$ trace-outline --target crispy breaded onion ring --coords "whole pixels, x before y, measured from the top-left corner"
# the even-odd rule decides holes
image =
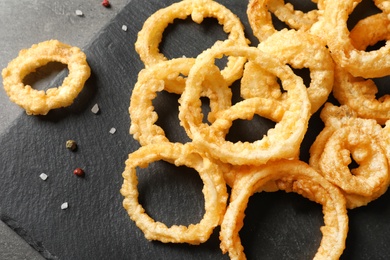
[[[68,45],[55,40],[47,41],[32,45],[32,48],[21,50],[16,58],[10,62],[6,68],[2,70],[3,84],[6,92],[12,101],[24,108],[27,114],[32,115],[46,115],[50,110],[71,105],[83,88],[86,81],[90,75],[90,68],[86,60],[86,56],[79,48]],[[26,76],[37,69],[49,63],[50,62],[59,62],[67,65],[69,72],[67,77],[63,80],[62,85],[56,88],[51,88],[47,90],[37,90],[28,85],[24,85],[23,80]]]
[[[236,180],[233,187],[230,202],[221,225],[220,237],[221,241],[221,248],[224,253],[228,252],[231,259],[246,259],[243,247],[239,236],[239,232],[244,224],[245,210],[247,206],[250,196],[259,190],[263,190],[263,186],[272,181],[279,189],[288,192],[295,192],[310,200],[323,205],[324,222],[325,226],[321,227],[321,231],[323,235],[321,242],[314,259],[339,259],[345,247],[345,242],[348,230],[348,219],[345,199],[337,187],[333,185],[307,164],[297,160],[282,160],[280,161],[270,162],[262,166],[242,166],[235,169]]]
[[[335,79],[333,89],[333,96],[343,105],[347,105],[356,112],[359,117],[376,120],[380,124],[385,124],[390,118],[390,95],[384,95],[377,100],[376,95],[378,89],[374,81],[370,79],[364,79],[360,77],[354,77],[344,69],[336,65],[335,74]]]
[[[343,105],[347,105],[350,107],[361,117],[369,119],[375,119],[378,123],[383,125],[386,121],[390,119],[390,95],[384,95],[378,99],[376,96],[378,89],[374,81],[370,79],[364,79],[360,77],[355,77],[339,66],[336,66],[335,73],[335,83],[333,89],[333,96]],[[385,13],[378,13],[380,14],[373,15],[359,21],[351,31],[350,36],[352,42],[355,47],[360,50],[364,50],[369,46],[373,45],[380,41],[390,39],[390,30],[389,32],[390,21]]]
[[[214,157],[232,164],[262,164],[271,159],[294,158],[298,155],[300,145],[307,128],[310,111],[310,105],[306,89],[301,78],[295,75],[289,67],[278,60],[254,47],[228,46],[226,41],[218,44],[199,55],[187,78],[186,87],[180,99],[179,116],[182,125],[189,136],[198,147],[207,151]],[[267,71],[280,78],[284,89],[288,92],[288,98],[282,102],[277,100],[257,97],[244,100],[239,102],[227,109],[218,112],[215,121],[210,125],[202,123],[203,113],[202,115],[200,97],[202,90],[202,83],[208,72],[210,66],[214,66],[215,58],[219,58],[224,55],[233,56],[242,56],[257,64]],[[270,129],[267,135],[252,143],[232,142],[226,141],[225,137],[234,120],[239,119],[250,120],[256,114],[277,122],[274,128]]]
[[[389,167],[389,157],[390,152],[381,126],[374,120],[358,118],[354,112],[346,106],[338,107],[326,103],[324,108],[321,112],[321,117],[325,124],[325,127],[317,137],[310,149],[310,158],[309,162],[311,166],[319,171],[324,177],[337,186],[340,187],[347,200],[347,208],[353,208],[365,205],[382,195],[387,189],[390,182]],[[352,162],[351,156],[359,166],[350,171],[349,166]]]
[[[164,30],[169,24],[174,22],[174,19],[184,19],[190,16],[194,22],[199,24],[207,17],[212,17],[217,19],[219,24],[223,25],[223,29],[228,35],[228,39],[234,41],[238,45],[248,45],[248,41],[245,36],[244,28],[240,20],[237,16],[224,6],[212,0],[199,0],[195,1],[187,0],[183,0],[161,9],[150,16],[145,22],[141,31],[139,31],[137,40],[135,44],[136,50],[146,67],[167,59],[159,50],[159,45],[162,40]],[[222,73],[226,80],[231,83],[241,76],[243,64],[245,63],[245,59],[240,57],[231,57]]]
[[[125,163],[126,165],[123,175],[124,181],[120,191],[124,198],[123,205],[130,217],[143,232],[147,240],[157,240],[166,243],[180,243],[199,244],[205,242],[210,236],[214,228],[221,223],[226,207],[228,194],[221,170],[213,161],[200,155],[192,145],[173,144],[167,142],[163,143],[147,145],[142,147],[130,154]],[[137,188],[138,180],[136,173],[136,167],[147,167],[149,163],[153,162],[161,160],[180,166],[183,165],[194,169],[198,172],[204,184],[203,192],[205,200],[205,213],[202,220],[198,223],[187,226],[179,225],[175,225],[168,227],[163,223],[154,221],[146,212],[138,200],[139,193]]]
[[[310,71],[310,84],[307,89],[309,98],[311,105],[311,113],[315,113],[326,101],[333,87],[334,69],[334,63],[328,50],[317,37],[306,32],[285,29],[275,33],[258,45],[259,49],[272,55],[278,58],[283,62],[290,65],[296,69],[308,68]],[[280,99],[282,95],[286,95],[281,92],[279,84],[276,77],[271,75],[264,75],[261,71],[259,67],[252,62],[248,62],[245,66],[244,74],[241,83],[241,96],[246,99],[256,96],[274,98]],[[264,91],[267,87],[270,90]]]
[[[130,102],[129,111],[131,121],[130,134],[143,145],[162,142],[169,142],[162,128],[154,123],[158,120],[158,114],[154,111],[152,102],[159,92],[164,90],[173,93],[182,94],[185,86],[186,77],[194,63],[195,59],[171,59],[173,60],[164,61],[144,69],[139,73],[138,80],[133,89]],[[216,112],[230,107],[232,94],[230,89],[220,73],[219,68],[215,66],[210,69],[204,83],[202,96],[208,97],[210,101],[210,111],[208,114],[208,120],[213,123]]]
[[[347,22],[350,15],[356,6],[361,0],[344,0],[342,1],[325,1],[325,5],[323,29],[326,35],[326,42],[335,62],[354,76],[368,78],[382,77],[390,74],[390,55],[388,55],[390,51],[390,47],[389,43],[377,50],[370,51],[360,50],[355,47],[349,35],[350,33],[347,26]]]
[[[283,0],[250,0],[247,9],[247,16],[254,35],[260,42],[266,39],[277,31],[274,26],[272,20],[271,13],[275,15],[278,19],[286,24],[289,28],[297,30],[308,31],[314,23],[318,21],[319,10],[315,9],[305,13],[299,10],[295,10],[293,5],[291,3],[287,3]],[[317,5],[321,7],[323,5]]]

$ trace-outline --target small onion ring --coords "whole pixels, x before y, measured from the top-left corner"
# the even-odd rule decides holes
[[[221,171],[216,163],[209,159],[200,155],[196,152],[196,148],[191,145],[174,144],[166,142],[164,143],[147,145],[142,147],[130,154],[125,163],[126,167],[122,175],[124,179],[122,187],[120,191],[124,198],[123,205],[130,217],[143,232],[147,240],[157,240],[166,243],[187,243],[196,245],[207,241],[216,226],[220,224],[226,209],[227,199],[227,188]],[[137,187],[138,181],[136,171],[136,167],[147,167],[149,163],[154,162],[159,160],[163,160],[175,165],[180,166],[184,165],[194,169],[198,172],[204,184],[203,192],[205,200],[205,213],[202,220],[198,223],[187,226],[179,225],[175,225],[168,227],[163,223],[154,221],[146,212],[138,200],[139,193]]]
[[[318,21],[319,10],[315,9],[305,13],[299,10],[294,10],[292,3],[287,3],[283,0],[250,0],[247,9],[247,14],[249,22],[255,36],[260,42],[266,39],[277,31],[273,24],[271,14],[272,13],[281,21],[287,24],[291,29],[307,31]],[[322,3],[317,5],[322,8]],[[324,0],[320,0],[321,3]]]
[[[183,59],[179,58],[161,62],[142,70],[139,74],[138,80],[133,89],[130,102],[129,111],[131,121],[130,134],[143,145],[152,143],[169,142],[162,128],[154,123],[159,119],[157,114],[153,109],[152,100],[157,97],[157,93],[164,90],[171,93],[182,94],[185,86],[186,77],[194,63],[195,59]],[[208,114],[208,120],[213,123],[216,112],[230,107],[232,94],[231,90],[224,80],[217,66],[210,69],[209,73],[205,81],[202,96],[208,97],[210,101],[210,111]]]
[[[29,49],[20,50],[18,57],[11,61],[6,68],[2,70],[3,83],[5,91],[12,101],[24,108],[27,114],[32,115],[46,115],[50,110],[71,105],[83,88],[86,81],[90,75],[90,68],[86,60],[86,55],[77,47],[73,47],[69,45],[62,43],[57,40],[49,40],[32,45]],[[50,88],[46,91],[42,90],[37,90],[28,85],[24,85],[23,80],[25,77],[36,69],[49,63],[50,62],[59,62],[63,64],[67,64],[69,72],[67,77],[63,80],[62,85],[56,88]]]
[[[347,26],[347,22],[350,15],[356,6],[361,0],[344,0],[342,1],[325,1],[325,5],[323,29],[326,33],[326,41],[333,58],[338,65],[345,69],[355,77],[373,78],[386,76],[390,74],[390,55],[387,54],[390,52],[390,44],[387,44],[379,49],[369,52],[355,48],[351,39],[349,36],[350,33]]]
[[[268,164],[256,167],[252,166],[237,167],[235,170],[236,180],[233,187],[230,202],[221,225],[220,237],[221,241],[220,247],[224,253],[228,252],[231,259],[246,259],[243,247],[239,236],[239,232],[244,224],[245,210],[247,206],[250,196],[256,192],[264,190],[263,186],[271,182],[276,184],[278,189],[297,193],[310,200],[322,204],[323,208],[324,220],[325,226],[321,227],[321,231],[323,235],[321,242],[314,259],[339,259],[345,248],[345,242],[348,230],[348,219],[345,199],[337,187],[334,186],[311,167],[302,161],[294,160],[283,160],[266,163]]]
[[[185,89],[180,99],[179,116],[182,125],[195,144],[223,162],[234,164],[262,164],[271,159],[294,158],[299,154],[299,147],[307,128],[310,112],[310,104],[306,89],[301,78],[295,75],[289,67],[276,59],[254,47],[231,46],[225,41],[203,52],[197,59],[188,76]],[[243,56],[261,66],[281,79],[283,88],[289,92],[288,99],[283,102],[264,98],[251,98],[239,102],[227,109],[217,113],[216,120],[210,125],[202,123],[201,103],[199,99],[202,91],[202,82],[208,72],[208,67],[214,64],[214,59],[224,55]],[[269,130],[267,135],[253,143],[243,142],[233,143],[225,140],[225,136],[233,121],[240,118],[250,120],[256,114],[278,121],[274,128]]]
[[[334,69],[334,63],[328,50],[317,37],[306,32],[285,29],[275,33],[258,45],[259,49],[272,55],[278,58],[283,62],[290,65],[296,69],[309,68],[311,81],[307,89],[310,102],[311,102],[311,113],[314,114],[326,101],[333,87]],[[278,82],[276,77],[267,77],[258,71],[253,71],[258,69],[259,66],[254,66],[253,62],[248,62],[245,66],[244,74],[241,83],[241,94],[244,99],[256,96],[267,97],[266,95],[271,95],[268,97],[278,97],[282,96]],[[264,93],[264,85],[268,85],[270,89]],[[265,77],[268,82],[263,82]],[[257,93],[259,90],[261,93]]]
[[[169,24],[174,22],[174,19],[184,19],[190,16],[194,22],[200,24],[205,17],[213,17],[217,19],[219,24],[223,25],[223,29],[228,35],[228,40],[236,41],[236,44],[247,46],[249,42],[245,37],[244,28],[240,20],[237,16],[224,6],[214,1],[206,0],[190,1],[192,0],[184,0],[161,9],[150,16],[145,22],[141,31],[139,31],[137,40],[135,44],[136,50],[146,67],[168,59],[159,51],[159,45],[162,40],[164,30]],[[240,57],[231,57],[222,73],[226,80],[231,83],[241,76],[243,64],[245,63],[245,59]]]
[[[346,106],[338,107],[326,103],[324,108],[321,112],[321,117],[324,121],[325,127],[317,137],[310,149],[310,155],[309,164],[320,172],[327,179],[334,184],[341,188],[347,200],[347,207],[351,209],[365,205],[382,195],[387,189],[390,183],[389,166],[389,157],[388,145],[385,141],[384,133],[381,126],[374,120],[364,119],[358,118],[355,113]],[[350,153],[359,166],[355,169],[349,170],[348,166],[351,162]]]

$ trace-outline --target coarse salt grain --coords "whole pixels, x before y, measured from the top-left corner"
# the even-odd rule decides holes
[[[39,176],[41,179],[45,181],[48,177],[48,175],[44,173],[41,173]]]
[[[64,210],[68,208],[68,204],[69,203],[65,202],[61,204],[61,209]]]
[[[115,128],[111,128],[109,132],[110,134],[114,134],[116,131],[116,129]]]
[[[77,16],[83,16],[83,12],[80,10],[76,10],[75,12]]]
[[[122,29],[123,31],[127,31],[127,29],[128,29],[126,25],[122,25]]]
[[[92,113],[97,114],[99,111],[100,110],[98,104],[95,104],[92,108],[92,110],[91,108]]]

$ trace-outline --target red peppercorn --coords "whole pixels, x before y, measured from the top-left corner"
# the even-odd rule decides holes
[[[83,169],[79,168],[76,168],[73,172],[75,175],[80,176],[84,176],[85,172],[84,173]]]
[[[103,0],[102,5],[105,7],[110,7],[110,2],[107,0]]]

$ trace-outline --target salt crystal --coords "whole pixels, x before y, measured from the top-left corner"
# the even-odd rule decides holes
[[[110,134],[114,134],[116,131],[116,129],[115,128],[111,128],[109,132]]]
[[[123,31],[127,31],[127,29],[128,29],[126,25],[122,25],[122,29]]]
[[[45,181],[48,177],[48,175],[44,173],[41,173],[39,176],[41,179]]]
[[[99,108],[98,104],[95,104],[92,108],[92,110],[91,108],[92,113],[97,114],[99,112]]]
[[[69,203],[65,202],[61,204],[61,209],[64,210],[68,208],[68,204]]]
[[[77,16],[83,16],[83,12],[80,10],[76,10],[75,12]]]

